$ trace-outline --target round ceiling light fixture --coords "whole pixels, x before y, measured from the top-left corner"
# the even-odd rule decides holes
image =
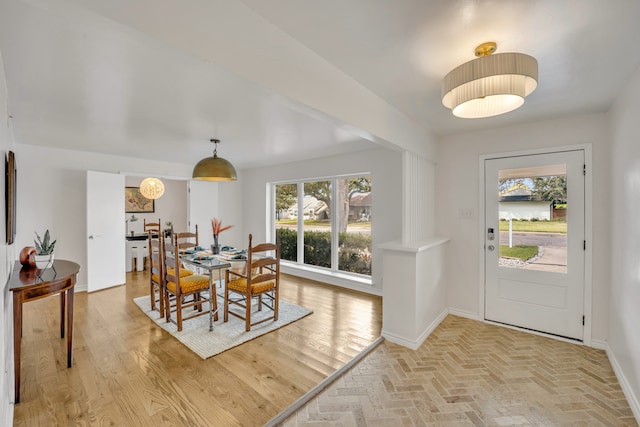
[[[143,180],[140,184],[140,193],[146,198],[151,200],[160,198],[163,194],[165,189],[163,182],[159,179],[152,177],[148,177]]]
[[[538,71],[537,60],[531,56],[520,53],[512,53],[492,54],[497,50],[496,42],[488,42],[480,45],[474,50],[477,58],[459,66],[446,75],[442,84],[442,104],[451,109],[455,116],[463,118],[481,118],[495,116],[512,111],[523,105],[525,97],[532,93],[537,87]]]

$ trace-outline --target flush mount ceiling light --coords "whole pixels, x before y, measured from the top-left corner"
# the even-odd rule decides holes
[[[145,198],[150,199],[158,199],[163,195],[164,191],[164,185],[161,180],[153,177],[148,177],[143,180],[140,185],[140,192]]]
[[[192,178],[196,180],[215,181],[231,181],[237,179],[237,174],[235,169],[229,161],[217,156],[217,145],[221,141],[217,139],[211,139],[210,141],[216,145],[213,153],[213,157],[208,157],[201,160],[195,165],[192,175]]]
[[[442,86],[442,102],[446,107],[450,108],[455,116],[463,118],[479,118],[495,116],[512,111],[520,107],[524,102],[524,98],[534,91],[537,86],[538,70],[537,60],[531,56],[519,53],[509,53],[493,54],[497,48],[496,42],[488,42],[480,45],[475,49],[475,54],[478,58],[463,64],[454,69],[445,76]]]

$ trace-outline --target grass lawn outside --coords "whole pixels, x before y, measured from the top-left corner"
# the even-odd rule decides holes
[[[515,221],[512,221],[513,232],[524,232],[557,233],[566,234],[567,230],[567,225],[566,221]],[[509,221],[499,221],[499,231],[509,231]]]
[[[538,254],[538,246],[524,245],[516,245],[511,248],[507,245],[499,245],[499,253],[500,257],[516,258],[525,261],[532,258]]]

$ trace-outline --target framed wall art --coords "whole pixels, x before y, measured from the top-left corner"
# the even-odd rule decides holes
[[[16,231],[16,190],[17,192],[16,181],[17,175],[14,152],[8,151],[5,161],[5,169],[6,173],[5,178],[5,209],[6,231],[6,243],[10,245],[14,243]]]
[[[155,207],[154,200],[145,198],[140,192],[138,187],[125,187],[125,213],[152,213],[155,211]]]

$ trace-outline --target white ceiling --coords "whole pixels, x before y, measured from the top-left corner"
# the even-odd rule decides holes
[[[442,135],[566,115],[606,111],[640,63],[640,1],[634,0],[377,0],[243,0],[29,0],[1,0],[0,5],[0,49],[7,79],[8,106],[16,142],[192,164],[213,150],[209,138],[221,138],[219,153],[241,169],[367,149],[382,138],[394,144],[392,135],[378,135],[358,113],[365,115],[373,108],[386,114],[393,109],[427,134]],[[468,120],[456,118],[440,103],[440,80],[454,67],[473,58],[474,46],[485,41],[497,41],[499,52],[518,51],[539,59],[539,85],[520,110],[495,118]],[[368,91],[371,98],[349,96],[355,89]]]

